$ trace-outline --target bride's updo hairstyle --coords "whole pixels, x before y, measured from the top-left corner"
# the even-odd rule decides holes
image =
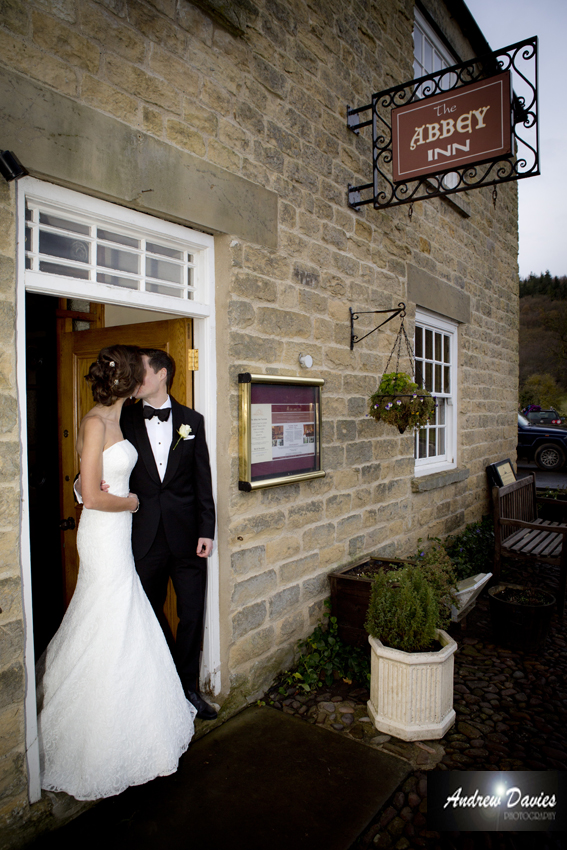
[[[104,406],[111,406],[117,399],[130,397],[144,380],[144,367],[140,350],[137,346],[122,345],[118,344],[101,350],[95,362],[91,364],[89,371],[85,378],[90,383],[94,401]]]

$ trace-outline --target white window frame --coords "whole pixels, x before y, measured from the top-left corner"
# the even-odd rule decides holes
[[[217,468],[216,435],[217,404],[214,249],[214,238],[210,235],[71,190],[29,177],[23,177],[17,184],[17,271],[16,304],[16,374],[20,425],[21,501],[20,554],[25,635],[24,659],[26,674],[25,710],[29,800],[33,803],[41,798],[35,681],[29,512],[28,465],[27,461],[26,342],[25,291],[149,310],[193,318],[194,346],[200,350],[199,369],[194,376],[194,405],[205,417],[213,485],[216,497]],[[192,299],[173,297],[100,283],[95,280],[81,280],[26,269],[25,218],[26,196],[51,205],[53,210],[102,219],[112,226],[142,230],[159,238],[185,241],[195,252],[195,290]],[[219,599],[220,594],[218,552],[215,547],[209,560],[207,590],[207,613],[203,644],[202,682],[217,695],[221,689]]]
[[[458,60],[445,46],[419,9],[414,7],[414,28],[413,32],[414,50],[413,66],[415,79],[438,70],[442,70],[456,64]],[[424,46],[427,41],[430,45],[432,50],[432,57],[437,56],[438,60],[439,67],[426,68],[421,60],[416,57],[416,41],[420,41],[422,58],[424,54]],[[443,176],[443,183],[446,189],[454,188],[458,183],[459,179],[458,174],[451,172]],[[452,73],[449,77],[455,77]]]
[[[416,307],[415,325],[434,332],[440,332],[449,336],[450,360],[450,367],[451,371],[450,384],[451,392],[442,394],[432,394],[444,399],[445,411],[445,454],[422,459],[418,457],[419,431],[415,434],[415,476],[418,477],[456,468],[457,437],[458,365],[458,324],[446,318]],[[420,373],[416,363],[416,374]],[[429,431],[429,426],[424,427]]]

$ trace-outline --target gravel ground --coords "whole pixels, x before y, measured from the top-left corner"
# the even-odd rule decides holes
[[[560,833],[516,832],[437,833],[427,830],[427,775],[430,770],[567,770],[567,627],[555,614],[545,648],[538,654],[505,649],[493,643],[487,595],[483,595],[465,623],[449,629],[460,646],[455,656],[454,705],[457,721],[442,740],[410,743],[378,733],[366,713],[368,690],[338,681],[331,687],[312,695],[300,696],[291,689],[283,697],[275,688],[266,693],[265,700],[276,708],[405,759],[411,763],[412,772],[357,841],[351,850],[426,848],[432,850],[454,848],[531,848],[557,850],[567,847],[567,841]],[[532,567],[523,562],[508,562],[503,571],[502,579],[521,584],[544,587],[556,593],[558,573],[545,565]]]

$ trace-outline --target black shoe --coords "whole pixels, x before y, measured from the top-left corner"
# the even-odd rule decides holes
[[[185,693],[187,699],[197,710],[197,718],[205,720],[213,720],[217,718],[217,711],[204,700],[199,693],[190,690],[186,690]]]

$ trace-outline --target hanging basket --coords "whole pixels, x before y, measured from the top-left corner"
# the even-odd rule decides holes
[[[424,426],[434,413],[435,405],[435,400],[428,391],[419,388],[407,373],[396,372],[383,374],[379,388],[369,399],[369,415],[375,419],[396,426],[402,435],[408,427],[419,428]]]
[[[415,373],[414,356],[404,325],[405,312],[402,311],[400,327],[377,391],[369,399],[369,415],[375,419],[396,426],[402,435],[407,428],[418,429],[424,426],[435,412],[435,399],[430,392],[420,387],[407,372],[399,372],[399,363],[402,343],[404,339],[412,372]],[[394,372],[387,372],[394,353],[396,353],[396,368]]]

